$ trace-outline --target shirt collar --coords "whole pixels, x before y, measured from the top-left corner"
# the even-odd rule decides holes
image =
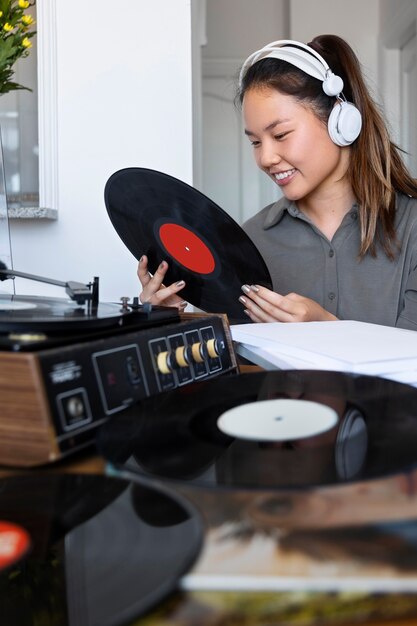
[[[299,211],[295,203],[284,197],[272,204],[267,212],[264,220],[263,229],[266,230],[274,226],[280,222],[283,216],[285,211],[289,212],[293,216],[298,215]]]
[[[292,217],[296,217],[301,213],[295,202],[289,200],[284,197],[272,204],[266,214],[263,225],[263,229],[267,230],[280,222],[286,210]],[[358,204],[354,202],[349,212],[349,214],[358,212],[359,208]]]

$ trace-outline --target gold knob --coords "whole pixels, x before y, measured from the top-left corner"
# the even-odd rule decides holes
[[[175,360],[179,367],[186,367],[190,364],[189,363],[187,352],[185,346],[180,346],[175,349]]]
[[[210,339],[207,341],[207,345],[208,355],[212,358],[217,358],[219,355],[219,353],[217,345],[217,340],[215,339]]]
[[[161,374],[167,374],[171,373],[170,358],[170,353],[167,351],[162,351],[164,352],[160,352],[157,356],[157,367]]]
[[[191,347],[191,353],[193,356],[194,361],[197,363],[203,363],[204,361],[202,346],[202,345],[201,341],[197,341],[197,343],[193,343]]]

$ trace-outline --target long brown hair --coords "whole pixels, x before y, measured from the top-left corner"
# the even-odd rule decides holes
[[[378,106],[373,100],[366,85],[357,56],[346,41],[336,35],[320,35],[307,44],[321,55],[335,74],[340,75],[344,82],[343,95],[359,109],[362,115],[362,129],[359,136],[350,147],[351,155],[347,176],[359,205],[361,235],[360,258],[369,252],[372,256],[376,256],[376,242],[378,241],[389,258],[394,259],[397,244],[395,226],[395,193],[400,192],[417,198],[417,180],[412,177],[405,166],[401,154],[401,150],[391,141],[385,120]],[[272,87],[285,94],[293,95],[297,100],[308,103],[320,119],[326,123],[335,101],[334,97],[326,96],[321,87],[321,83],[285,61],[273,58],[264,58],[248,68],[243,78],[238,96],[241,104],[245,93],[248,89],[258,87]]]

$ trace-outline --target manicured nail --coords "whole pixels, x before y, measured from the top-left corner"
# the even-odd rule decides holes
[[[247,309],[243,309],[245,310],[243,311],[246,315],[250,317],[249,311]]]
[[[241,289],[244,293],[249,294],[251,290],[249,286],[245,284],[245,285],[242,286]]]
[[[239,300],[241,303],[246,305],[247,301],[246,300],[242,295],[241,297],[240,295]]]
[[[139,260],[139,263],[143,262],[144,257],[142,255]]]
[[[181,287],[185,285],[185,281],[183,280],[181,280],[175,283],[176,288],[177,287]]]
[[[188,302],[186,301],[181,301],[179,304],[180,307],[186,307],[188,304]]]
[[[259,292],[259,287],[256,285],[251,285],[250,288],[252,291],[256,293]]]
[[[165,265],[165,261],[162,261],[159,266],[159,269],[162,269],[160,270],[164,269]]]

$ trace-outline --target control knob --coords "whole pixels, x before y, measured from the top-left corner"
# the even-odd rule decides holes
[[[218,339],[213,338],[207,340],[207,348],[208,354],[210,358],[218,358],[220,355],[222,351],[217,340]]]
[[[206,343],[198,341],[198,342],[193,343],[190,347],[192,359],[197,363],[203,363],[207,359],[208,355],[208,351]]]
[[[163,351],[158,353],[156,362],[157,364],[157,368],[161,374],[170,374],[173,368],[172,365],[172,353],[168,351]]]

